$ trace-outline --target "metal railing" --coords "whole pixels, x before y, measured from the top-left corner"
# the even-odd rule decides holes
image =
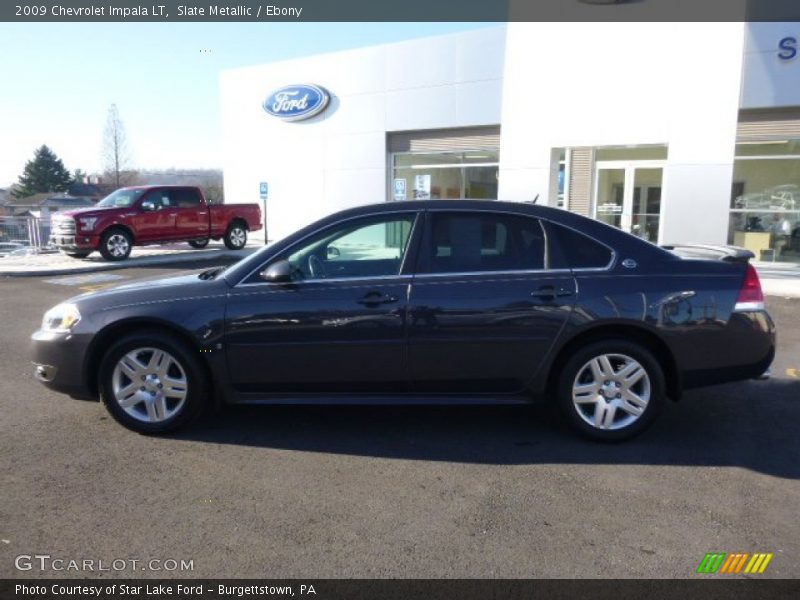
[[[24,217],[4,216],[0,216],[0,243],[17,243],[23,246],[32,247],[38,249],[46,248],[49,244],[49,240],[51,224],[50,218],[40,218],[29,216]]]

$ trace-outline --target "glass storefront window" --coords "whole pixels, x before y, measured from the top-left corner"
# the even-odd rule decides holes
[[[662,205],[662,191],[665,161],[668,154],[668,146],[625,146],[595,148],[595,172],[594,207],[596,219],[654,243],[659,243]]]
[[[496,199],[498,191],[498,174],[499,150],[474,150],[472,151],[420,153],[396,153],[392,155],[393,166],[392,199],[397,200],[412,199],[454,199],[463,198],[486,199]]]
[[[800,140],[777,140],[772,141],[737,144],[731,200],[731,213],[729,227],[729,243],[752,250],[757,260],[770,261],[800,262]]]

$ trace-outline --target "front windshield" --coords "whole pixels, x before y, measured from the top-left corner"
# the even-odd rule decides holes
[[[97,206],[108,207],[131,207],[141,196],[145,190],[141,189],[122,188],[114,192],[99,202],[98,202]]]

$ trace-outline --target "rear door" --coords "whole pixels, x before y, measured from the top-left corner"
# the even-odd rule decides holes
[[[260,267],[259,272],[276,260],[288,260],[295,270],[294,281],[287,283],[270,283],[262,281],[256,272],[232,289],[229,296],[226,319],[227,359],[232,382],[239,393],[261,394],[363,392],[402,392],[407,380],[405,341],[406,308],[411,276],[404,272],[417,213],[412,210],[352,219],[329,226],[299,243]]]
[[[495,212],[433,210],[428,212],[415,276],[409,302],[409,373],[414,391],[426,393],[519,392],[533,376],[565,324],[576,298],[575,281],[568,269],[550,269],[545,231],[538,219],[522,215]]]
[[[209,212],[202,200],[200,192],[197,188],[189,187],[185,188],[173,188],[172,193],[176,206],[176,219],[175,238],[180,239],[187,239],[206,238],[209,234]]]

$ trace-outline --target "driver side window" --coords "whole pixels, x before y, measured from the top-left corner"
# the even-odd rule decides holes
[[[390,276],[399,274],[415,218],[415,213],[376,216],[348,221],[324,230],[303,243],[301,247],[291,249],[289,254],[281,257],[289,261],[294,270],[294,278],[298,280],[309,280]]]
[[[142,203],[149,202],[153,203],[155,210],[157,211],[162,209],[171,207],[172,203],[170,195],[170,191],[166,189],[156,190],[152,191],[146,195]]]

